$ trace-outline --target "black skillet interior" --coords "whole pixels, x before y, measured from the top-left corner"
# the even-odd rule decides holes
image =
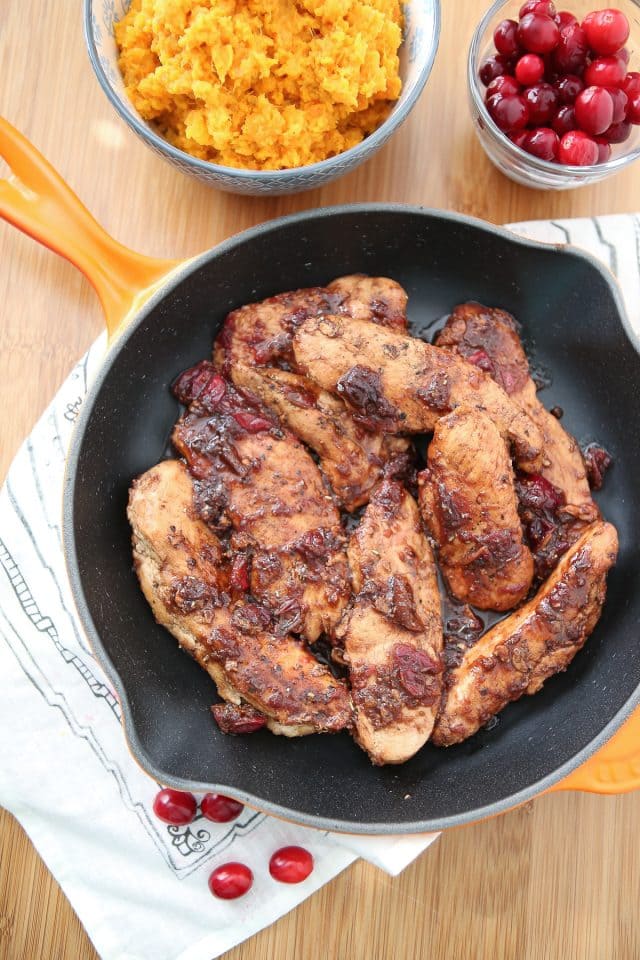
[[[604,728],[632,698],[640,682],[640,655],[637,650],[640,597],[636,580],[640,523],[635,488],[640,472],[640,360],[623,329],[615,294],[602,272],[584,257],[509,239],[505,234],[459,218],[408,208],[348,208],[304,214],[229,242],[207,257],[144,316],[113,350],[80,425],[70,465],[66,510],[67,547],[76,598],[90,637],[123,697],[127,734],[135,756],[159,781],[185,786],[217,785],[270,811],[320,826],[381,833],[437,828],[503,809],[539,790],[540,784],[600,738]],[[548,406],[558,404],[565,410],[564,423],[581,441],[597,439],[613,454],[615,464],[598,499],[605,516],[617,526],[621,542],[620,559],[611,576],[602,622],[567,672],[549,681],[541,693],[507,707],[495,727],[456,747],[441,751],[428,745],[412,760],[399,768],[374,768],[348,735],[306,737],[292,741],[263,732],[245,737],[225,737],[215,727],[208,708],[216,698],[210,679],[153,620],[131,568],[130,536],[125,511],[130,480],[162,458],[178,408],[167,387],[179,371],[210,354],[213,337],[229,309],[291,288],[324,283],[339,275],[358,271],[396,278],[408,290],[411,328],[418,335],[462,300],[473,299],[509,310],[521,321],[537,362],[552,372],[553,384],[541,395]]]

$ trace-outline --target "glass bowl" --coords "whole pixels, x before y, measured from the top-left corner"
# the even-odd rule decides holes
[[[114,25],[128,10],[131,0],[84,0],[84,33],[90,60],[102,89],[119,115],[149,147],[179,170],[224,191],[252,195],[280,195],[316,188],[349,172],[373,155],[391,136],[406,119],[416,103],[429,77],[438,46],[440,26],[440,0],[408,0],[404,4],[404,35],[400,53],[400,73],[403,85],[400,96],[383,123],[359,144],[324,160],[307,166],[274,171],[267,171],[233,168],[199,159],[173,146],[139,115],[126,94],[118,63],[118,55],[114,35]]]
[[[509,178],[523,185],[540,189],[566,190],[597,182],[624,169],[640,156],[640,125],[632,126],[632,132],[624,143],[612,146],[611,158],[603,163],[586,166],[569,166],[538,159],[515,145],[496,125],[490,116],[484,103],[485,89],[477,73],[484,59],[496,52],[493,42],[494,29],[501,20],[508,18],[516,20],[523,0],[496,0],[487,11],[474,32],[468,55],[468,82],[469,104],[476,134],[489,158]],[[640,71],[640,0],[615,0],[610,5],[623,11],[630,22],[630,35],[626,45],[630,53],[629,69]],[[558,10],[569,9],[581,22],[586,13],[606,6],[601,0],[563,0],[555,5]]]

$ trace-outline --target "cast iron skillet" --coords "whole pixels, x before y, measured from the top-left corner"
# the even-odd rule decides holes
[[[190,790],[218,789],[275,814],[317,827],[367,833],[400,833],[438,829],[503,811],[559,781],[604,743],[640,701],[640,659],[636,652],[640,606],[637,578],[640,525],[635,488],[640,469],[640,359],[615,285],[601,265],[576,251],[518,240],[506,231],[467,218],[418,208],[376,204],[315,210],[270,222],[231,239],[183,266],[152,296],[113,345],[83,407],[69,457],[64,506],[64,531],[69,573],[78,609],[90,641],[121,697],[126,735],[135,758],[160,782]],[[244,737],[224,737],[213,723],[208,706],[217,698],[211,680],[154,621],[132,570],[130,536],[125,511],[131,479],[164,457],[178,406],[167,387],[181,370],[210,354],[212,341],[228,310],[281,291],[316,284],[353,271],[395,277],[408,290],[411,331],[418,335],[463,300],[473,299],[511,311],[522,323],[536,362],[553,372],[553,384],[543,393],[546,406],[561,405],[565,424],[582,441],[596,439],[605,444],[616,461],[597,500],[620,534],[620,559],[611,574],[603,616],[591,638],[565,674],[550,679],[541,692],[507,707],[496,726],[459,746],[439,750],[428,745],[401,767],[375,768],[346,733],[289,740],[263,732]]]

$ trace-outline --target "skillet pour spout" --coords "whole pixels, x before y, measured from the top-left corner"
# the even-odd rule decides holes
[[[383,834],[434,831],[502,812],[549,789],[577,789],[610,794],[640,788],[640,662],[634,655],[640,611],[640,595],[636,589],[640,527],[635,478],[640,474],[640,357],[614,280],[599,263],[577,250],[525,241],[500,228],[454,214],[389,204],[355,205],[307,211],[253,228],[186,262],[157,261],[129,251],[107,236],[40,154],[7,121],[0,121],[0,151],[15,175],[0,182],[0,215],[75,263],[91,278],[107,311],[110,333],[119,332],[85,398],[69,454],[64,499],[64,546],[77,611],[93,649],[121,698],[125,736],[136,759],[157,781],[184,789],[224,792],[264,811],[324,829]],[[621,534],[619,561],[611,576],[602,620],[568,671],[553,678],[537,696],[509,705],[496,726],[445,752],[427,744],[411,761],[395,769],[375,768],[345,734],[288,741],[259,731],[250,738],[226,737],[211,724],[212,682],[154,621],[132,573],[126,503],[131,480],[162,458],[179,407],[168,389],[177,374],[208,354],[225,315],[242,304],[303,286],[322,285],[337,276],[355,272],[394,277],[408,290],[411,332],[428,338],[455,304],[470,299],[502,307],[520,319],[527,339],[536,343],[535,361],[555,373],[544,404],[564,408],[567,428],[581,439],[595,431],[614,457],[615,466],[597,502]]]

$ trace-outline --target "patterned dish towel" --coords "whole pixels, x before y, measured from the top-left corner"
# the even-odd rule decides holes
[[[141,771],[128,752],[120,725],[120,706],[104,674],[91,653],[73,607],[62,554],[60,512],[65,454],[80,405],[105,350],[102,337],[77,365],[17,455],[0,496],[0,803],[17,817],[66,894],[103,960],[211,960],[282,916],[361,856],[395,876],[433,841],[438,834],[386,838],[341,836],[290,824],[247,808],[233,824],[217,825],[200,817],[188,826],[166,826],[150,812],[158,785]],[[640,330],[640,217],[619,216],[588,220],[519,224],[513,229],[527,236],[553,242],[574,242],[598,256],[619,276],[631,320]],[[277,884],[269,875],[268,860],[277,847],[296,843],[312,851],[316,866],[309,879],[298,885]],[[249,864],[256,877],[251,892],[237,901],[214,900],[206,882],[213,867],[231,859]]]

